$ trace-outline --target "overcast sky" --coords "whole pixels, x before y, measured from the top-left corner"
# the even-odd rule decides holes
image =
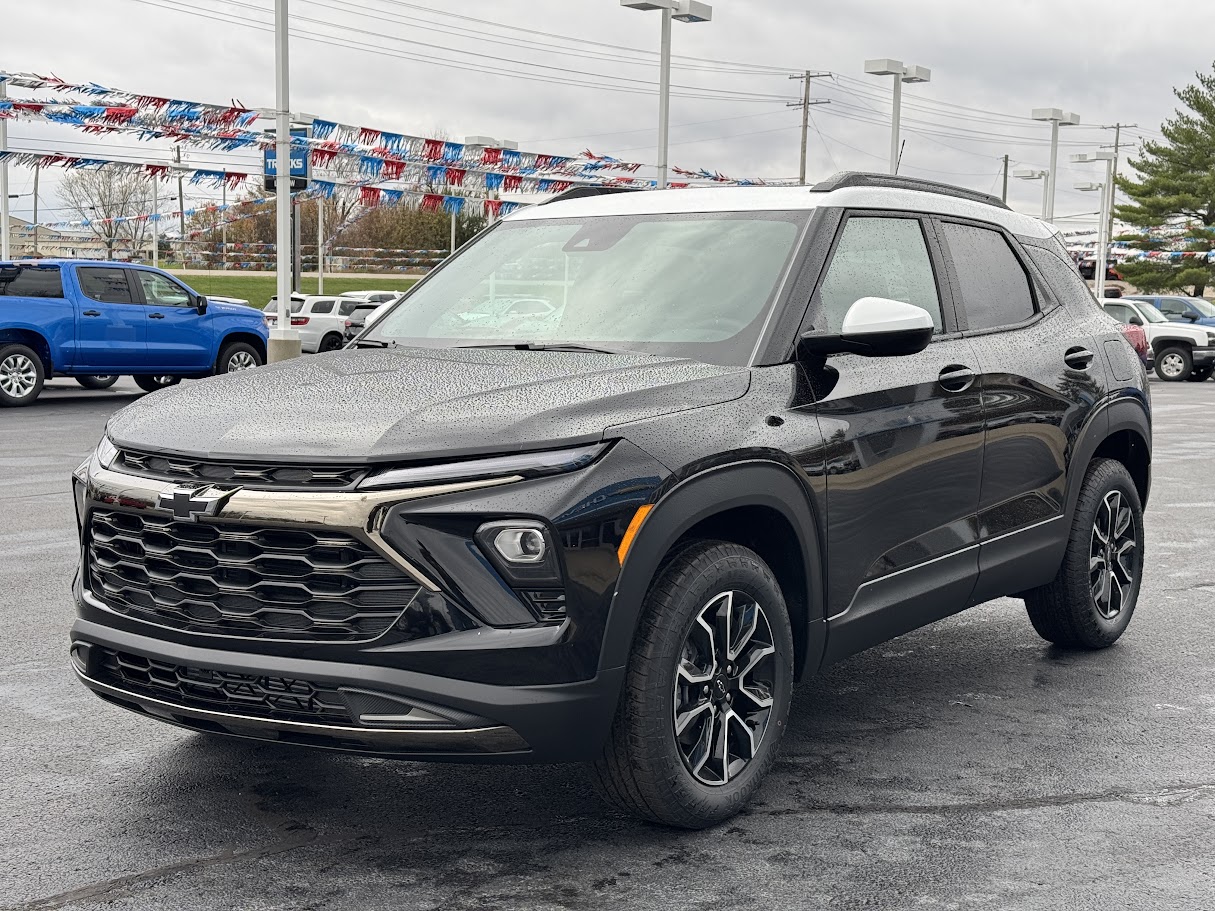
[[[864,59],[887,56],[932,69],[931,83],[905,87],[903,172],[998,193],[1001,157],[1009,153],[1015,169],[1047,166],[1049,127],[1027,119],[1032,107],[1059,107],[1080,113],[1083,126],[1065,130],[1057,212],[1065,229],[1082,222],[1065,217],[1096,210],[1096,195],[1074,191],[1073,183],[1099,179],[1096,166],[1070,165],[1065,155],[1113,142],[1113,132],[1095,128],[1120,121],[1139,125],[1122,136],[1133,145],[1154,133],[1177,106],[1171,90],[1212,66],[1215,5],[1211,0],[1173,0],[1159,8],[1130,0],[1074,4],[1052,0],[916,0],[718,0],[710,24],[675,24],[671,164],[740,176],[787,178],[797,173],[800,111],[784,104],[801,90],[785,73],[809,69],[837,74],[814,82],[814,96],[833,100],[813,108],[808,175],[813,181],[839,169],[885,170],[889,143],[890,79],[864,76]],[[486,135],[517,140],[523,150],[573,154],[585,149],[649,164],[656,160],[658,14],[620,8],[618,0],[419,0],[292,0],[291,108],[329,119],[411,134]],[[268,107],[274,105],[273,0],[7,0],[3,67],[186,100]],[[10,147],[148,161],[169,159],[167,148],[125,136],[95,140],[70,127],[16,122],[9,127]],[[1010,180],[1010,203],[1037,215],[1042,183]],[[203,167],[250,167],[251,159],[186,148],[186,159]],[[71,219],[55,194],[55,176],[47,174],[41,194],[44,222]],[[30,193],[30,170],[13,168],[9,193]],[[29,195],[12,202],[14,214],[30,217]],[[212,195],[193,187],[194,200]]]

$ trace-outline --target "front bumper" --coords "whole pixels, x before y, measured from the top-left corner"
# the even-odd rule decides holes
[[[1215,365],[1215,347],[1196,347],[1192,349],[1192,360],[1193,366],[1201,368]]]
[[[441,678],[399,669],[353,663],[292,659],[183,645],[123,631],[85,620],[77,620],[71,631],[72,665],[80,681],[102,699],[123,708],[189,729],[241,737],[408,759],[532,762],[586,761],[598,756],[611,723],[624,668],[602,672],[592,680],[548,686],[512,687]],[[391,728],[371,723],[334,724],[261,717],[234,709],[220,711],[159,696],[151,692],[103,678],[99,658],[105,649],[182,666],[230,674],[315,682],[362,693],[382,694],[477,717],[478,724],[417,729]]]
[[[369,638],[326,641],[213,631],[158,620],[151,613],[116,609],[91,579],[94,512],[140,518],[151,526],[172,516],[162,497],[180,487],[179,482],[105,469],[94,458],[77,472],[77,506],[82,528],[82,568],[74,587],[78,618],[71,632],[73,666],[82,683],[104,700],[144,715],[195,730],[400,758],[520,762],[584,761],[599,756],[616,708],[625,669],[600,667],[601,646],[616,586],[616,539],[604,529],[618,528],[659,481],[648,458],[624,443],[608,458],[580,473],[530,481],[511,478],[376,492],[228,488],[221,503],[185,528],[222,530],[225,539],[240,538],[239,529],[285,529],[318,539],[340,533],[353,538],[417,582],[419,593],[387,631]],[[562,552],[569,614],[563,621],[542,623],[496,576],[463,534],[489,516],[529,516],[550,520]],[[430,709],[447,722],[414,729],[400,716],[387,723],[353,711],[339,719],[245,711],[244,689],[290,691],[315,686],[339,701],[352,692]],[[165,691],[106,674],[96,655],[115,653],[180,674],[183,691]],[[218,555],[193,534],[188,541],[149,550],[134,569],[150,576],[172,551]],[[232,703],[219,705],[190,697],[198,682],[229,688]],[[199,571],[184,558],[172,563],[186,577]]]

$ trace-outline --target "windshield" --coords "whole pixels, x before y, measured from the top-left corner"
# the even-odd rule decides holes
[[[1168,322],[1169,318],[1164,315],[1155,307],[1149,304],[1142,304],[1137,309],[1146,322],[1155,323]]]
[[[432,275],[375,324],[367,338],[385,343],[444,348],[528,343],[534,346],[578,345],[691,358],[728,365],[746,365],[808,214],[803,211],[617,216],[503,222]]]
[[[1215,305],[1205,299],[1197,298],[1187,298],[1192,307],[1196,310],[1204,317],[1215,317]]]
[[[299,313],[303,306],[304,301],[300,300],[292,299],[288,301],[288,313]],[[277,314],[278,305],[276,297],[272,297],[270,301],[263,311],[272,315]]]

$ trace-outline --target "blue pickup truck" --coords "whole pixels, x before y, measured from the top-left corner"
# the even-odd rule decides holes
[[[47,376],[71,376],[89,389],[111,384],[116,375],[131,375],[141,388],[151,391],[183,378],[221,374],[265,364],[267,332],[261,312],[246,306],[207,300],[169,274],[153,268],[124,263],[66,260],[0,261],[0,407],[29,405],[38,397]]]

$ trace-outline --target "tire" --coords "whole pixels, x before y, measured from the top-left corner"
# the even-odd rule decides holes
[[[180,377],[169,376],[136,375],[132,377],[139,388],[146,392],[153,392],[157,390],[178,384],[180,381]]]
[[[630,814],[671,826],[697,830],[727,820],[745,807],[771,767],[787,725],[793,681],[793,641],[787,607],[775,577],[757,553],[732,543],[702,540],[679,551],[660,572],[646,596],[630,656],[623,690],[603,756],[591,767],[596,790],[607,802]],[[718,662],[727,614],[737,623],[751,606],[757,606],[750,636],[737,655]],[[732,678],[712,673],[724,663]],[[727,737],[718,739],[723,718]]]
[[[223,347],[216,362],[215,375],[221,375],[263,365],[264,360],[260,353],[250,344],[243,342],[232,342]]]
[[[330,333],[323,337],[318,348],[318,353],[322,353],[340,349],[344,344],[344,340],[341,335],[334,333]]]
[[[1138,491],[1125,467],[1115,460],[1095,459],[1087,470],[1077,505],[1065,555],[1055,579],[1046,585],[1026,593],[1025,602],[1030,621],[1041,637],[1061,647],[1079,649],[1106,649],[1120,638],[1131,620],[1139,592],[1144,561],[1143,515]],[[1111,515],[1116,516],[1114,541],[1108,548],[1103,542],[1103,531],[1107,539]],[[1111,562],[1110,555],[1120,551],[1124,554]],[[1094,583],[1093,572],[1100,576]]]
[[[77,383],[85,389],[96,390],[106,389],[114,385],[119,378],[117,375],[98,375],[94,376],[78,376],[74,377]]]
[[[1187,380],[1193,382],[1203,382],[1210,379],[1215,368],[1207,367],[1194,368]]]
[[[38,354],[27,346],[18,344],[0,345],[0,407],[22,407],[32,404],[38,397],[45,383],[45,368]]]
[[[1193,369],[1191,350],[1183,346],[1169,346],[1157,352],[1155,359],[1155,370],[1160,380],[1174,382],[1187,380]]]

